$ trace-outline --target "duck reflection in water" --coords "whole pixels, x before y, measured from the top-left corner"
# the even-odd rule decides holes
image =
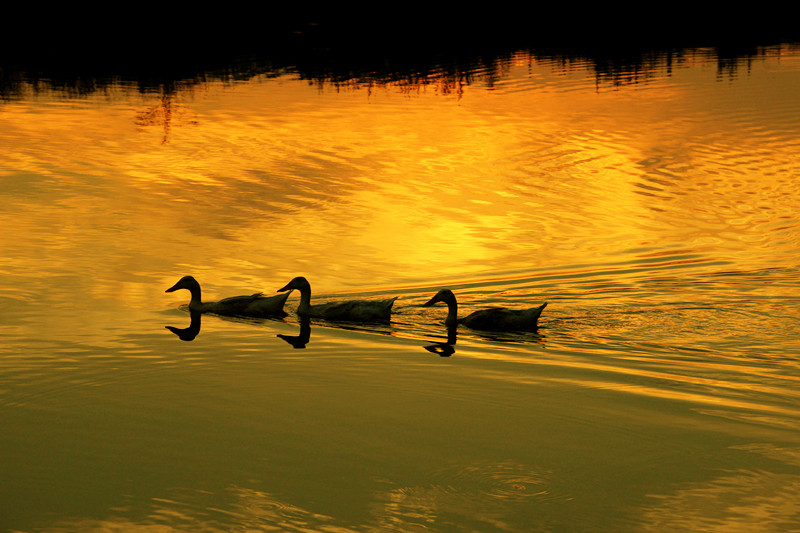
[[[182,341],[192,341],[199,334],[201,327],[201,313],[196,310],[190,310],[190,325],[186,328],[178,328],[171,326],[165,326],[165,328],[169,330],[179,337]]]
[[[267,317],[274,316],[285,317],[286,313],[283,309],[288,294],[266,297],[261,293],[255,293],[250,295],[229,297],[215,302],[203,302],[202,300],[200,284],[191,276],[185,276],[164,292],[173,292],[180,289],[190,290],[191,298],[188,308],[192,311],[228,316]]]
[[[455,346],[457,339],[456,326],[447,326],[447,342],[440,342],[425,346],[424,349],[432,353],[438,354],[441,357],[450,357],[455,351]]]
[[[278,334],[277,336],[285,341],[297,349],[304,349],[310,340],[311,331],[310,326],[310,319],[306,317],[300,319],[300,334],[296,336]]]

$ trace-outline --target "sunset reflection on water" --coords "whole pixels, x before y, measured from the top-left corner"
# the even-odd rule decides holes
[[[18,485],[0,496],[34,500],[43,490],[59,505],[42,530],[90,528],[230,530],[232,523],[266,529],[279,523],[312,530],[434,529],[572,529],[606,520],[623,530],[751,523],[760,512],[757,496],[779,482],[786,489],[772,496],[772,524],[787,521],[786,503],[797,491],[797,311],[800,251],[798,158],[800,53],[778,46],[736,71],[722,70],[710,50],[697,50],[672,63],[611,76],[585,60],[558,61],[522,52],[460,78],[436,72],[410,80],[311,81],[292,71],[237,80],[193,82],[152,94],[121,82],[81,96],[40,88],[0,102],[0,273],[0,335],[0,406],[11,443],[0,459]],[[248,319],[187,316],[188,294],[163,292],[187,273],[199,279],[208,300],[260,291],[270,295],[298,274],[310,278],[315,298],[398,296],[391,322],[377,327]],[[457,336],[443,328],[444,311],[420,306],[444,285],[457,293],[462,314],[487,306],[527,307],[548,302],[537,332],[492,335],[459,327]],[[79,483],[97,507],[87,511],[59,493]],[[49,441],[68,459],[55,459]],[[41,482],[55,470],[53,487]]]
[[[30,175],[21,210],[12,214],[20,227],[44,227],[36,218],[55,219],[77,226],[68,239],[82,236],[96,245],[141,248],[140,233],[119,230],[131,223],[150,234],[170,234],[171,262],[208,270],[220,280],[243,274],[240,260],[259,264],[246,269],[248,280],[272,274],[281,279],[301,270],[333,289],[435,279],[459,279],[477,272],[502,272],[607,260],[608,256],[638,248],[712,250],[725,249],[724,259],[751,260],[754,246],[771,248],[761,256],[775,255],[765,229],[789,225],[798,186],[780,163],[792,160],[797,145],[782,128],[754,137],[753,129],[764,130],[770,122],[784,126],[780,89],[760,91],[759,108],[747,110],[752,129],[737,125],[744,110],[707,119],[703,98],[737,100],[753,90],[755,73],[720,92],[703,88],[720,82],[709,69],[685,67],[658,81],[622,89],[596,88],[587,75],[559,74],[522,56],[511,63],[507,81],[491,89],[468,85],[457,98],[426,87],[412,94],[391,85],[379,89],[322,90],[290,76],[246,83],[210,83],[170,95],[171,123],[144,125],[135,117],[166,104],[146,95],[100,95],[77,101],[40,96],[35,114],[29,102],[6,104],[3,110],[4,139],[26,139],[9,152],[8,168]],[[6,237],[25,243],[32,236],[22,231]],[[227,274],[221,258],[239,257]],[[570,90],[553,91],[554,82],[566,83]],[[89,250],[64,243],[82,255]],[[138,269],[149,269],[137,254]]]

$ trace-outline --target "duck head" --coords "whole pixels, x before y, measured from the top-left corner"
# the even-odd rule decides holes
[[[310,290],[310,285],[308,281],[304,277],[300,276],[293,279],[285,286],[276,292],[282,292],[294,290],[296,289],[301,291],[306,290]]]
[[[423,307],[429,307],[433,305],[438,302],[443,302],[449,305],[451,302],[455,302],[455,297],[452,291],[448,289],[441,289],[436,295],[423,305]]]
[[[194,290],[199,289],[199,284],[192,276],[188,276],[188,275],[183,277],[174,285],[165,291],[167,293],[182,289]]]

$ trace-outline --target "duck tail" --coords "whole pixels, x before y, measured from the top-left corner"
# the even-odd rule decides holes
[[[547,302],[544,303],[538,307],[531,309],[532,314],[531,318],[531,322],[535,325],[539,324],[538,323],[539,318],[541,315],[543,311],[547,306]]]

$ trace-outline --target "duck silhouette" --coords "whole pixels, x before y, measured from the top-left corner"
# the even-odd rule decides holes
[[[442,289],[422,307],[429,307],[438,302],[445,302],[448,307],[448,313],[445,322],[445,326],[452,327],[462,324],[472,329],[492,331],[535,331],[538,327],[538,320],[547,303],[541,305],[537,307],[521,310],[502,308],[489,308],[476,311],[462,318],[457,318],[458,306],[454,293],[448,289]]]
[[[283,306],[289,294],[267,297],[260,293],[255,293],[251,295],[230,297],[214,302],[203,302],[202,300],[200,284],[191,276],[184,276],[175,284],[164,292],[173,292],[180,289],[190,290],[191,298],[189,305],[190,311],[196,311],[202,313],[210,313],[228,316],[246,316],[253,317],[286,316]]]
[[[296,290],[300,291],[300,303],[297,309],[297,314],[302,317],[319,318],[335,321],[368,322],[373,321],[386,321],[390,319],[391,311],[395,298],[380,300],[351,300],[331,302],[311,305],[311,285],[305,277],[295,277],[285,286],[277,291],[280,292]]]

